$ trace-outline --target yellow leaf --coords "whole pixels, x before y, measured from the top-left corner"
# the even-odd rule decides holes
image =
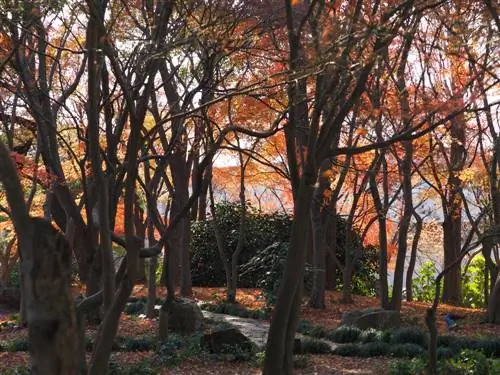
[[[367,129],[365,128],[358,128],[357,130],[356,128],[355,135],[364,136],[367,134]]]

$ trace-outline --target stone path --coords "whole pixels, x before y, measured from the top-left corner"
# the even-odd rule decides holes
[[[227,323],[237,328],[255,344],[261,349],[265,347],[267,341],[267,337],[269,329],[269,323],[266,321],[240,317],[204,311],[202,315],[206,318]],[[340,345],[325,339],[315,339],[323,342],[329,345],[332,351]],[[303,339],[309,337],[304,335],[297,333],[296,338]]]

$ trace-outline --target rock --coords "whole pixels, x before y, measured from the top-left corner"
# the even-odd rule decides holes
[[[18,309],[20,308],[21,298],[20,289],[18,288],[2,288],[4,289],[0,289],[0,305],[1,305],[7,308]]]
[[[174,332],[185,334],[191,334],[201,329],[203,321],[203,315],[201,309],[196,302],[184,299],[180,299],[175,301],[168,309],[168,328]]]
[[[200,339],[200,345],[208,349],[212,353],[228,353],[232,347],[244,351],[252,351],[252,343],[250,339],[243,334],[236,328],[229,328],[227,329],[217,330],[203,335]]]
[[[368,309],[364,310],[345,312],[342,316],[341,325],[349,325],[357,327],[364,330],[369,328],[384,329],[398,327],[400,324],[400,312],[396,311],[380,309]]]
[[[355,325],[361,329],[375,328],[382,329],[386,329],[398,327],[400,324],[400,313],[397,311],[383,310],[381,311],[368,313],[363,315],[356,320]]]
[[[363,310],[359,310],[347,311],[342,314],[342,319],[340,325],[354,325],[354,322],[360,317],[365,314],[366,314],[374,312],[384,311],[384,309],[380,308],[368,308]]]

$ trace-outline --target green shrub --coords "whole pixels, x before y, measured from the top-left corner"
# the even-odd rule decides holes
[[[204,351],[200,344],[200,339],[204,332],[197,332],[192,335],[187,337],[183,337],[184,341],[182,343],[182,350],[180,354],[181,358],[184,359],[192,357],[198,355]]]
[[[455,346],[458,340],[459,339],[455,336],[438,336],[437,343],[438,346],[449,347]]]
[[[500,356],[500,339],[485,339],[466,337],[458,337],[452,342],[450,347],[457,351],[468,349],[476,350],[482,352],[488,356]]]
[[[24,338],[20,338],[16,339],[6,343],[6,351],[13,352],[25,352],[29,351],[29,343],[28,339]]]
[[[31,374],[30,368],[28,366],[24,365],[21,365],[3,370],[2,374],[5,375],[27,375]]]
[[[231,362],[232,361],[250,361],[255,356],[255,351],[251,348],[244,347],[240,345],[222,345],[220,352],[212,355],[214,357],[218,359]]]
[[[251,311],[250,318],[260,320],[266,320],[270,318],[270,316],[271,310],[267,308],[263,308],[259,309]]]
[[[421,375],[426,373],[426,364],[424,360],[420,358],[415,358],[411,359],[404,359],[391,363],[389,370],[389,375]]]
[[[108,374],[111,375],[155,375],[159,373],[158,370],[151,361],[147,360],[142,361],[131,365],[124,366],[110,361],[109,365]]]
[[[453,358],[446,361],[444,365],[444,372],[451,372],[455,374],[489,374],[489,363],[486,357],[483,353],[477,351],[471,350],[462,350],[457,358]]]
[[[193,285],[210,286],[223,286],[226,282],[224,268],[219,255],[213,225],[213,218],[203,221],[193,222],[191,226],[191,240],[192,260],[191,264]],[[260,212],[248,203],[246,210],[245,232],[252,235],[247,235],[239,259],[240,264],[245,264],[260,251],[277,242],[288,242],[289,238],[292,220],[291,216],[281,212],[277,212],[268,214]],[[240,202],[232,202],[225,201],[216,204],[215,210],[220,232],[222,233],[224,245],[227,252],[226,257],[229,261],[238,241],[241,212]],[[265,275],[261,272],[265,267],[255,272],[240,275],[238,282],[240,287],[256,287],[259,282]]]
[[[321,338],[325,337],[327,332],[325,328],[322,326],[318,325],[314,325],[311,329],[309,333],[310,336],[317,338]]]
[[[290,237],[292,219],[290,215],[279,212],[267,214],[258,211],[249,205],[246,209],[246,218],[245,229],[247,234],[245,243],[239,257],[240,269],[238,283],[239,287],[255,287],[262,288],[264,297],[269,304],[274,304],[279,284],[282,278]],[[221,262],[215,237],[212,217],[204,221],[193,222],[191,226],[191,240],[192,260],[191,264],[193,285],[212,286],[221,286],[226,284],[223,262]],[[375,295],[375,287],[378,274],[378,261],[377,248],[368,246],[361,252],[362,256],[358,259],[352,279],[353,292],[357,294],[370,295]],[[223,202],[216,205],[217,220],[227,254],[225,259],[230,260],[231,254],[238,241],[241,210],[239,203]],[[345,256],[345,241],[347,228],[345,220],[337,215],[337,240],[335,251],[340,262],[344,262]],[[351,234],[351,240],[352,246],[358,248],[362,247],[361,236],[350,228]],[[311,283],[312,269],[310,265],[306,269],[305,283],[308,287]],[[342,288],[342,276],[340,272],[335,275],[338,288]]]
[[[296,331],[300,333],[308,336],[313,327],[313,323],[308,320],[300,320]]]
[[[403,344],[398,344],[392,345],[390,351],[393,356],[398,358],[403,357],[408,357],[412,358],[422,356],[426,353],[425,349],[421,346],[417,344],[411,343],[405,343]]]
[[[449,359],[456,355],[456,351],[450,348],[450,347],[441,346],[437,348],[437,356],[439,360],[444,359],[444,360]]]
[[[475,308],[485,307],[484,294],[485,272],[487,272],[484,256],[480,254],[475,256],[467,268],[467,272],[463,272],[462,287],[462,299],[463,305]]]
[[[326,343],[322,341],[318,340],[304,339],[301,343],[302,349],[302,353],[317,354],[326,354],[331,353],[331,346]]]
[[[359,356],[361,351],[360,350],[360,346],[356,344],[348,343],[350,344],[341,345],[334,349],[333,353],[342,356],[350,357],[355,356]]]
[[[155,341],[149,338],[137,338],[131,337],[133,338],[126,338],[124,342],[123,347],[124,351],[130,352],[143,351],[149,351],[154,349],[156,345]]]
[[[299,323],[296,331],[304,335],[311,336],[317,338],[322,338],[326,336],[328,332],[327,331],[323,326],[319,325],[315,325],[310,322],[311,321],[305,320],[301,320]]]
[[[359,339],[362,343],[377,342],[383,342],[383,331],[382,331],[375,329],[371,328],[361,332]]]
[[[183,342],[179,339],[174,336],[175,335],[170,335],[169,339],[161,342],[157,346],[155,352],[158,361],[160,365],[175,366],[181,363],[181,359],[179,353],[179,349],[183,346]]]
[[[367,357],[382,356],[389,354],[391,348],[389,344],[384,342],[371,342],[359,345],[359,355],[363,357]]]
[[[435,278],[438,273],[438,269],[435,263],[431,261],[428,261],[423,264],[418,273],[417,277],[413,278],[413,294],[415,299],[419,301],[432,302],[434,298],[435,294]],[[441,293],[443,289],[441,286]]]
[[[8,285],[11,287],[16,288],[20,288],[21,279],[20,266],[21,265],[17,264],[10,269],[8,281]]]
[[[288,242],[275,242],[259,251],[247,262],[241,266],[241,276],[248,277],[251,275],[257,279],[256,287],[261,288],[267,304],[272,305],[275,303],[279,286],[283,276],[286,259],[288,251]]]
[[[500,357],[500,338],[495,338],[497,339],[483,340],[479,340],[478,339],[477,348],[487,356],[490,357],[496,357],[496,358]]]
[[[362,250],[362,255],[357,263],[352,279],[352,291],[354,294],[374,297],[377,295],[377,281],[379,277],[379,268],[378,270],[379,260],[378,249],[372,245],[368,245]],[[339,279],[339,285],[343,283]]]
[[[127,304],[124,309],[124,313],[128,315],[137,315],[143,313],[145,310],[145,303],[141,300],[136,301],[138,302],[133,302],[127,303]]]
[[[327,338],[333,342],[342,343],[351,343],[356,341],[360,335],[362,331],[358,328],[353,326],[341,326],[336,329],[327,333]]]
[[[309,365],[310,358],[309,355],[297,355],[293,357],[293,367],[296,369],[304,369],[308,367]]]
[[[500,360],[489,360],[489,375],[496,375],[500,374]]]
[[[255,354],[255,365],[261,369],[264,367],[265,359],[265,351],[260,351]]]
[[[393,344],[398,344],[411,343],[419,345],[424,348],[427,347],[428,339],[427,333],[415,327],[402,327],[392,332],[390,342]]]
[[[388,330],[384,330],[386,331],[382,331],[381,338],[383,342],[385,342],[390,343],[392,335],[392,331]]]

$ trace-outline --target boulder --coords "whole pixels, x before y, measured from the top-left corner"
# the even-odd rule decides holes
[[[251,340],[242,333],[236,328],[226,328],[228,329],[223,329],[204,334],[200,339],[200,345],[210,351],[210,353],[226,353],[230,352],[232,348],[244,351],[251,351],[253,346]]]
[[[191,334],[201,329],[203,321],[203,314],[201,309],[196,302],[185,299],[178,299],[168,309],[168,328],[174,332],[185,334]]]
[[[340,325],[354,325],[355,321],[360,317],[365,314],[371,313],[374,312],[384,311],[384,309],[380,308],[369,308],[361,310],[356,310],[343,312],[342,317],[342,319]]]
[[[400,324],[400,312],[398,311],[379,309],[365,309],[367,310],[362,310],[346,312],[342,315],[341,325],[348,325],[357,327],[363,330],[370,328],[383,329],[398,327]]]

